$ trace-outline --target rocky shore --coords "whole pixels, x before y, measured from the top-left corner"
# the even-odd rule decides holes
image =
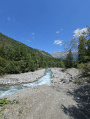
[[[0,78],[0,85],[15,85],[19,84],[28,83],[35,82],[36,81],[44,75],[45,71],[45,69],[40,69],[42,70],[38,70],[34,72],[30,72],[18,74],[11,74],[1,77]],[[52,72],[53,76],[52,74],[52,79],[51,79],[53,83],[58,82],[62,82],[60,81],[67,82],[67,83],[71,80],[72,80],[79,75],[80,75],[80,71],[74,68],[65,70],[65,71],[61,68],[50,68]]]
[[[81,72],[79,69],[73,68],[68,69],[56,68],[51,68],[52,74],[53,72],[52,78],[52,82],[55,83],[70,83],[68,82],[72,81],[79,76],[80,76]]]
[[[45,71],[45,69],[40,69],[42,70],[38,70],[34,72],[30,72],[18,74],[12,74],[1,77],[0,78],[0,85],[13,85],[26,83],[30,83],[36,81],[44,75]]]
[[[74,80],[80,73],[79,70],[75,69],[70,69],[64,70],[60,68],[51,68],[52,73],[52,79],[51,77],[52,82],[51,85],[44,85],[35,87],[31,89],[23,89],[19,91],[12,95],[7,96],[4,98],[7,98],[9,100],[14,100],[18,101],[18,103],[5,105],[5,106],[0,109],[1,117],[3,119],[86,119],[80,111],[78,106],[78,102],[76,102],[75,97],[76,99],[76,94],[74,94],[74,89],[75,91],[78,87],[78,85],[70,81],[70,80]],[[45,70],[41,70],[42,72],[43,74]],[[77,100],[81,100],[78,98],[77,96]],[[69,80],[65,82],[64,81],[64,80]],[[37,70],[36,72],[38,72]],[[41,76],[40,74],[39,76]]]

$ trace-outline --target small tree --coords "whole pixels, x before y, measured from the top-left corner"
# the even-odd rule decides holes
[[[86,56],[86,46],[85,41],[86,43],[86,38],[83,36],[82,35],[79,39],[78,54],[78,62],[80,63],[85,61],[84,57]]]
[[[70,68],[73,67],[73,56],[71,50],[71,48],[69,52],[67,55],[65,63],[66,64],[66,68]]]
[[[86,46],[86,56],[87,60],[86,58],[87,62],[90,62],[90,38],[88,41],[87,39]]]
[[[89,62],[85,64],[83,68],[83,74],[85,75],[89,75],[90,77],[90,62]],[[90,79],[89,77],[89,81],[90,83]]]
[[[90,38],[87,42],[87,55],[90,56]]]

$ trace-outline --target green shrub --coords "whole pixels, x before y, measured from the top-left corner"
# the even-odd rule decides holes
[[[65,65],[63,61],[60,62],[60,67],[63,68],[65,68]]]
[[[11,101],[6,99],[8,98],[3,98],[5,99],[0,99],[0,106],[4,106],[6,104],[14,104],[14,103],[18,104],[20,102],[17,100],[15,100]]]
[[[85,64],[83,63],[79,63],[81,64],[77,64],[77,68],[79,69],[83,69],[85,66]]]
[[[6,64],[6,60],[4,58],[0,57],[0,66],[4,67]]]
[[[4,73],[4,69],[1,65],[0,67],[0,75],[3,75]]]
[[[7,61],[6,67],[5,68],[5,72],[8,73],[12,74],[15,73],[20,73],[20,67],[16,61]]]
[[[90,74],[90,62],[88,62],[88,64],[87,62],[83,68],[83,72],[85,75]]]

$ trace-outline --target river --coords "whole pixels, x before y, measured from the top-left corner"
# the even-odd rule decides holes
[[[51,70],[47,69],[46,70],[44,76],[42,78],[38,79],[38,81],[31,83],[24,84],[11,86],[0,86],[0,97],[3,97],[4,96],[13,94],[19,90],[24,89],[32,88],[37,86],[44,85],[44,84],[49,85],[51,82],[51,78],[52,74]]]

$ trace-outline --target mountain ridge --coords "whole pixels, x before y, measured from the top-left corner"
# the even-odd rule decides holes
[[[51,52],[51,56],[55,58],[60,58],[65,59],[67,55],[69,52],[70,51],[56,51],[52,53]],[[78,56],[78,51],[72,51],[74,61],[75,60],[76,60]]]
[[[3,45],[9,47],[7,46],[12,47],[13,46],[14,47],[16,45],[21,46],[22,44],[23,47],[27,47],[27,49],[32,51],[33,49],[33,52],[40,55],[40,54],[43,55],[52,57],[50,54],[42,50],[39,50],[26,45],[16,40],[5,35],[1,33],[0,34],[0,47]]]
[[[1,33],[0,34],[0,75],[7,74],[9,74],[22,73],[30,71],[34,71],[41,68],[56,67],[64,67],[64,63],[63,60],[54,58],[48,53],[42,50],[35,49],[26,45],[11,38]]]

